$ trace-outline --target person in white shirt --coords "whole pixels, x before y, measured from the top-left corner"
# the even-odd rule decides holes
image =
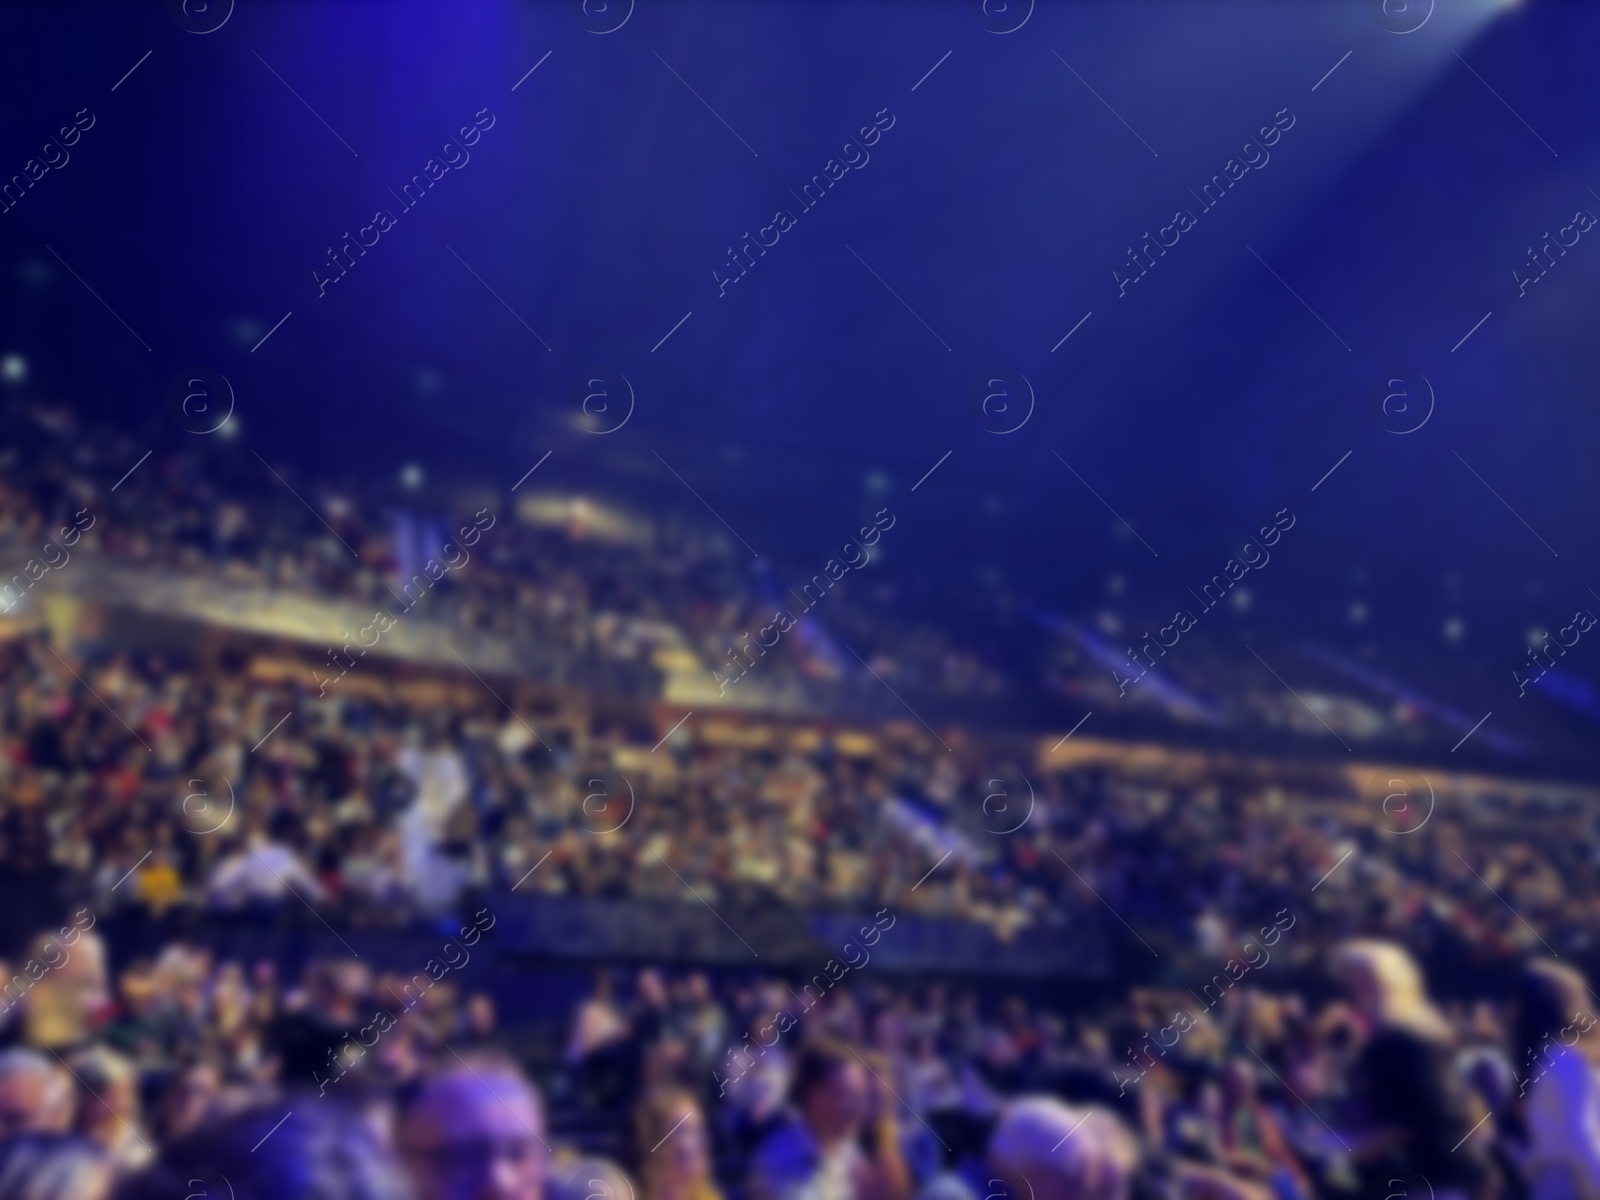
[[[325,898],[324,890],[291,847],[272,840],[260,826],[254,826],[248,833],[243,847],[220,861],[213,870],[207,883],[207,896],[212,908],[239,909],[255,904],[276,904],[296,894],[310,904]]]
[[[1600,1200],[1600,1034],[1586,981],[1580,972],[1550,960],[1535,960],[1526,966],[1518,980],[1516,1053],[1519,1091],[1527,1133],[1526,1154],[1521,1165],[1531,1200]]]

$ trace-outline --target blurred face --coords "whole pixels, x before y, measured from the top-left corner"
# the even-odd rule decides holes
[[[493,1005],[486,996],[479,995],[472,998],[468,1005],[468,1018],[471,1025],[474,1030],[481,1033],[487,1033],[493,1030],[495,1022],[495,1015]]]
[[[1347,991],[1355,1009],[1361,1016],[1370,1022],[1375,1022],[1378,1018],[1380,1010],[1380,995],[1376,980],[1369,968],[1362,964],[1351,971],[1345,982]]]
[[[826,1145],[854,1135],[859,1129],[867,1113],[869,1100],[867,1076],[860,1064],[854,1062],[840,1065],[824,1080],[811,1088],[802,1101],[803,1115],[817,1140]]]
[[[664,1006],[667,1001],[667,993],[660,975],[654,971],[646,970],[640,974],[638,982],[638,989],[641,1000],[648,1005],[656,1007]]]
[[[392,1036],[382,1038],[372,1052],[380,1077],[391,1083],[402,1083],[413,1079],[418,1073],[422,1065],[414,1036],[410,1030],[402,1026],[394,1031]]]
[[[79,1106],[79,1127],[86,1132],[114,1135],[123,1131],[123,1121],[131,1117],[137,1120],[137,1106],[138,1096],[136,1079],[129,1078],[109,1083],[98,1090],[98,1102],[93,1097],[85,1096]]]
[[[460,1069],[431,1083],[419,1103],[404,1119],[398,1138],[421,1200],[540,1200],[547,1162],[542,1115],[528,1083],[517,1077],[480,1068]]]
[[[682,1124],[668,1137],[657,1152],[666,1157],[665,1172],[668,1178],[686,1183],[708,1177],[710,1168],[706,1128],[699,1109],[690,1108]]]
[[[113,1179],[110,1165],[103,1163],[88,1169],[80,1181],[84,1190],[80,1191],[78,1200],[100,1200],[111,1195]]]
[[[1254,1081],[1246,1064],[1235,1061],[1228,1064],[1222,1076],[1222,1087],[1224,1096],[1230,1104],[1242,1103],[1252,1098]]]
[[[71,1122],[70,1092],[44,1071],[26,1071],[14,1074],[0,1081],[0,1138],[28,1132],[66,1132]]]
[[[210,1107],[220,1093],[220,1080],[215,1069],[207,1065],[200,1065],[185,1071],[169,1094],[168,1123],[170,1131],[175,1138],[197,1127],[204,1119]]]

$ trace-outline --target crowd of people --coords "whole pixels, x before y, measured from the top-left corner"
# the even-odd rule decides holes
[[[444,515],[439,500],[405,492],[376,499],[362,486],[288,486],[278,470],[222,437],[195,440],[179,451],[163,450],[123,482],[118,479],[146,447],[59,404],[12,405],[0,418],[0,544],[18,559],[0,579],[1,612],[32,590],[24,562],[66,563],[77,550],[49,547],[60,519],[100,520],[83,548],[100,563],[181,579],[221,581],[264,593],[414,612],[461,637],[490,633],[508,639],[523,670],[558,679],[582,679],[584,663],[648,664],[662,646],[690,651],[708,685],[732,652],[753,653],[741,634],[770,624],[776,609],[826,605],[815,618],[762,653],[760,685],[768,695],[811,707],[834,707],[852,694],[885,708],[893,699],[843,648],[858,642],[874,672],[904,694],[985,703],[1017,691],[1017,681],[933,621],[906,618],[892,584],[870,578],[834,589],[833,572],[796,566],[795,577],[753,577],[721,535],[666,516],[649,525],[581,496],[534,503],[522,520],[510,492],[475,487],[459,515]],[[787,592],[812,584],[808,600]],[[337,648],[342,630],[329,630],[326,637]],[[301,502],[308,487],[315,507]]]
[[[989,1005],[940,983],[918,990],[887,985],[819,994],[781,978],[748,983],[720,1007],[697,976],[669,990],[651,970],[642,973],[627,1011],[602,990],[581,1009],[567,1057],[601,1090],[620,1079],[622,1100],[667,1089],[698,1097],[697,1119],[711,1128],[727,1189],[758,1197],[1199,1196],[1307,1198],[1321,1196],[1589,1197],[1600,1193],[1600,1057],[1590,988],[1581,973],[1550,958],[1527,958],[1502,1000],[1437,1005],[1414,959],[1395,942],[1368,938],[1343,941],[1328,958],[1317,1001],[1296,988],[1140,989],[1100,1006],[1029,1005],[1012,995]]]
[[[638,971],[624,988],[608,973],[574,1012],[565,1049],[535,1077],[506,1047],[488,996],[369,968],[356,958],[312,960],[300,979],[178,942],[113,974],[97,930],[80,919],[32,939],[32,961],[54,963],[0,1019],[0,1195],[10,1200],[129,1200],[171,1196],[335,1200],[719,1200],[723,1196],[765,1200],[1134,1200],[1197,1197],[1261,1200],[1396,1196],[1578,1198],[1600,1195],[1600,1035],[1585,977],[1550,957],[1525,960],[1503,1000],[1441,1005],[1430,998],[1416,962],[1394,942],[1356,938],[1335,949],[1318,996],[1248,983],[1224,993],[1146,989],[1098,1003],[988,998],[952,985],[869,981],[820,993],[799,979]]]
[[[320,683],[294,651],[221,631],[205,646],[156,651],[49,597],[79,596],[29,565],[0,597],[0,987],[0,1200],[124,1197],[603,1197],[607,1200],[959,1200],[1022,1197],[1600,1197],[1600,1060],[1581,965],[1600,966],[1596,797],[1580,789],[1445,778],[1372,790],[1343,768],[1162,753],[1054,756],[1033,738],[907,721],[682,717],[648,688],[594,705],[563,666],[558,690],[340,649],[340,680]],[[162,453],[108,494],[130,446],[84,433],[62,409],[34,409],[0,464],[0,541],[63,573],[82,563],[353,605],[402,605],[464,639],[475,632],[530,649],[505,675],[539,680],[533,661],[653,663],[686,647],[720,665],[733,632],[766,624],[770,589],[693,535],[635,544],[481,509],[426,522],[324,493],[311,513],[276,480],[227,485],[203,455]],[[186,935],[204,921],[307,913],[334,935],[410,928],[508,891],[733,913],[767,905],[790,915],[884,913],[988,927],[999,949],[1095,918],[1118,946],[1115,978],[1023,1001],[990,979],[912,985],[879,961],[836,988],[783,977],[641,970],[627,984],[605,974],[576,1012],[563,1050],[539,1056],[465,978],[375,971],[360,960],[248,958]],[[868,587],[829,593],[825,620],[788,638],[757,673],[829,705],[854,683],[991,702],[1015,683],[936,630],[882,620]],[[836,635],[867,650],[870,673],[841,667]]]
[[[1306,929],[1290,952],[1308,960],[1338,938],[1368,931],[1403,937],[1419,950],[1484,961],[1537,949],[1568,956],[1593,953],[1600,889],[1593,806],[1530,784],[1471,799],[1439,782],[1422,826],[1398,833],[1381,798],[1364,797],[1343,774],[1241,772],[1225,777],[1102,763],[1042,772],[1008,747],[965,746],[957,757],[925,737],[888,732],[844,744],[820,732],[773,727],[763,745],[709,743],[690,722],[653,752],[630,731],[520,717],[472,680],[432,703],[348,694],[321,700],[300,684],[132,653],[79,657],[37,632],[0,644],[0,835],[6,848],[0,891],[20,905],[80,894],[98,911],[236,910],[304,901],[327,919],[394,923],[446,908],[464,891],[517,887],[527,893],[871,911],[888,904],[928,917],[982,922],[1004,939],[1104,903],[1154,945],[1221,947],[1263,914],[1291,905]]]
[[[763,753],[688,743],[655,757],[648,775],[618,765],[640,752],[621,737],[511,716],[482,688],[441,704],[339,695],[319,703],[314,689],[134,654],[80,660],[38,633],[0,644],[0,786],[0,833],[30,892],[44,877],[90,895],[103,907],[240,909],[301,895],[324,913],[360,920],[396,919],[446,906],[465,888],[509,887],[542,862],[526,891],[578,895],[686,896],[689,887],[712,897],[760,891],[789,905],[860,906],[913,882],[932,863],[914,833],[885,818],[896,758],[851,758],[824,751]],[[1002,920],[1008,886],[975,861],[933,882],[918,899],[933,909]]]

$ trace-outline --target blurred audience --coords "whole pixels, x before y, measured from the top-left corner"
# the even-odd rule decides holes
[[[1305,1200],[1428,1194],[1442,1200],[1600,1200],[1600,1043],[1585,974],[1600,946],[1600,817],[1579,793],[1530,783],[1442,782],[1428,820],[1403,838],[1342,767],[1147,752],[1061,765],[1029,736],[949,728],[952,745],[881,717],[881,684],[843,665],[836,636],[870,647],[872,671],[914,697],[988,704],[1016,696],[1017,679],[928,625],[895,621],[863,588],[839,590],[733,690],[757,698],[724,726],[662,710],[662,671],[695,678],[723,665],[729,631],[766,625],[773,601],[711,541],[595,534],[616,515],[423,517],[340,494],[319,495],[340,545],[274,483],[256,493],[182,453],[130,480],[117,518],[80,524],[70,566],[90,600],[0,596],[0,1150],[0,1200],[310,1197],[314,1200],[1054,1200]],[[975,969],[915,985],[880,951],[817,999],[805,979],[692,962],[669,946],[628,979],[607,967],[582,996],[571,965],[405,976],[361,957],[306,957],[304,934],[398,939],[511,889],[603,908],[610,901],[808,917],[888,910],[999,950],[1047,944],[1109,908],[1142,975],[1021,998]],[[0,484],[0,546],[24,547],[102,499],[101,468],[125,450],[77,435],[69,415],[33,412]],[[106,595],[194,611],[248,600],[254,619],[405,608],[381,655],[344,645],[313,667],[290,636],[267,646],[217,618],[183,651],[130,648]],[[446,638],[517,677],[506,697],[423,649]],[[561,1031],[525,1017],[559,996],[575,1001]],[[1031,801],[1024,818],[989,803],[1025,781]],[[869,713],[849,728],[813,717]]]
[[[1429,1184],[1437,1197],[1590,1197],[1600,1176],[1600,1080],[1586,980],[1554,959],[1528,961],[1511,1000],[1440,1006],[1430,999],[1418,963],[1396,943],[1366,938],[1340,943],[1319,970],[1243,981],[1220,998],[1178,986],[1044,1005],[940,983],[917,987],[861,976],[806,1004],[783,976],[642,970],[625,983],[611,970],[573,1006],[570,1034],[519,1044],[555,1101],[554,1119],[485,996],[442,982],[407,1008],[404,977],[354,959],[312,959],[296,979],[179,941],[122,969],[111,1001],[97,1004],[79,1044],[35,1050],[24,1022],[0,1057],[0,1165],[18,1181],[0,1196],[93,1195],[114,1183],[125,1197],[163,1196],[174,1181],[226,1177],[237,1194],[523,1200],[581,1192],[653,1200],[911,1200],[1192,1197],[1268,1200],[1385,1196]],[[761,1087],[733,1086],[730,1063],[762,1064]]]

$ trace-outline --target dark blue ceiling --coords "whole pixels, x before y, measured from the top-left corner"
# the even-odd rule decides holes
[[[4,171],[17,171],[79,109],[95,117],[65,162],[0,219],[7,345],[30,360],[29,387],[135,424],[163,420],[166,386],[181,369],[205,364],[233,380],[244,442],[311,475],[389,480],[411,460],[440,480],[503,489],[549,449],[548,480],[703,511],[663,460],[764,555],[802,563],[886,503],[906,521],[885,562],[931,595],[1002,587],[1058,609],[1099,604],[1119,576],[1118,605],[1159,614],[1283,507],[1301,522],[1257,590],[1261,618],[1325,635],[1358,596],[1433,639],[1447,610],[1515,661],[1524,623],[1563,619],[1600,577],[1593,558],[1598,232],[1561,253],[1524,298],[1512,278],[1530,248],[1600,201],[1595,98],[1600,12],[1580,3],[1446,2],[1412,34],[1386,31],[1364,1],[1045,3],[1011,34],[984,28],[1027,7],[963,4],[643,1],[609,34],[627,4],[240,2],[215,33],[187,33],[163,3],[12,5],[3,13]],[[577,425],[587,378],[626,375],[638,399],[627,427],[599,437]],[[1426,376],[1437,400],[1427,425],[1401,436],[1383,427],[1387,379]],[[993,377],[1028,379],[1037,407],[1022,429],[997,435],[979,405]],[[395,195],[475,116],[487,128],[409,211]],[[383,208],[394,221],[321,297],[314,273]],[[883,128],[813,208],[794,195],[875,118]],[[1148,235],[1177,240],[1120,296],[1116,275]],[[767,228],[742,279],[718,293],[729,251]],[[1238,177],[1211,209],[1192,193],[1230,170]]]

